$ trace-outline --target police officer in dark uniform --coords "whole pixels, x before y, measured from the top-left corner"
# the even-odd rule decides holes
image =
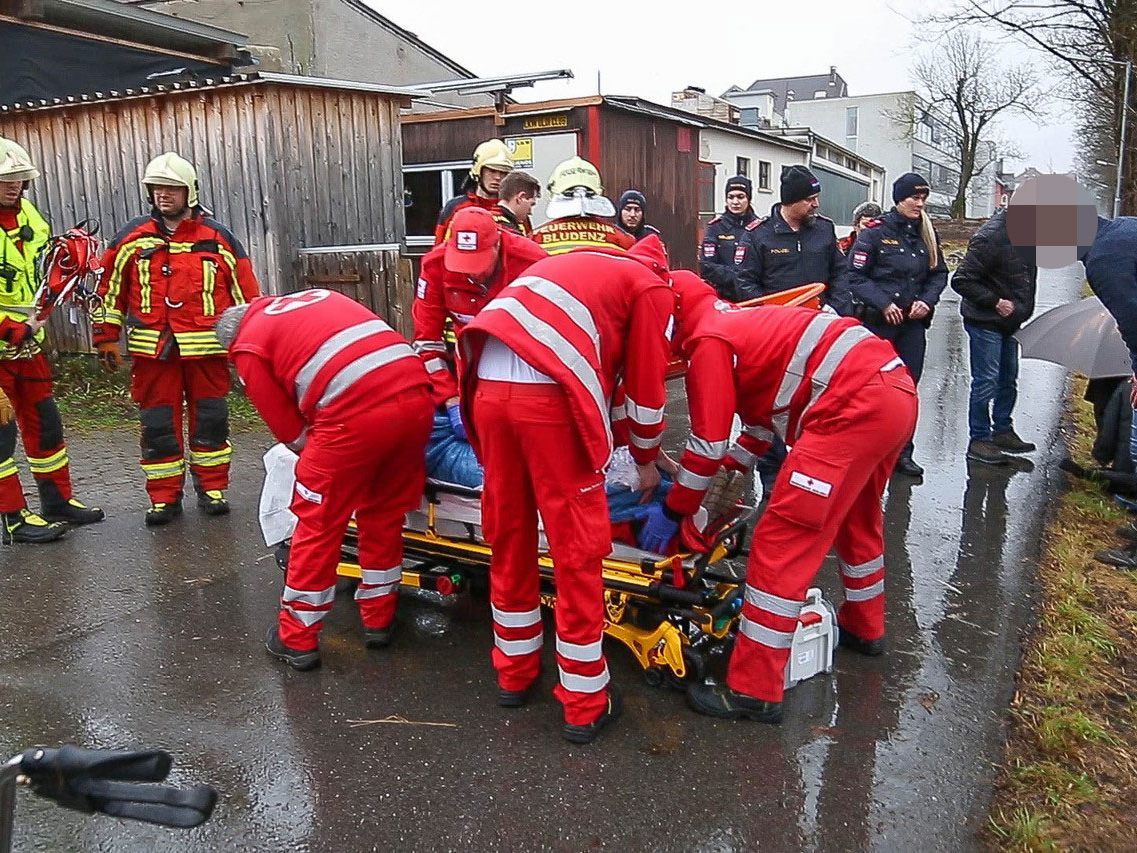
[[[863,323],[877,335],[891,341],[917,383],[922,373],[926,344],[926,334],[936,304],[947,283],[948,273],[936,234],[924,209],[930,188],[926,179],[913,172],[899,177],[893,186],[894,207],[879,220],[866,224],[854,243],[848,259],[849,271],[847,281],[853,295],[865,304]],[[914,477],[922,477],[923,469],[912,458],[913,446],[910,441],[897,463],[896,472]]]
[[[725,187],[726,209],[708,224],[699,253],[699,275],[712,285],[722,298],[734,302],[741,301],[754,291],[756,284],[755,272],[756,258],[749,235],[761,222],[751,207],[752,182],[744,176],[736,176],[728,179]]]
[[[780,203],[773,205],[771,212],[750,234],[755,253],[755,288],[744,297],[752,298],[811,283],[825,283],[828,287],[824,301],[841,314],[850,314],[852,306],[848,293],[841,288],[847,262],[839,248],[833,221],[817,213],[821,188],[820,182],[805,166],[795,165],[783,171],[780,187]]]

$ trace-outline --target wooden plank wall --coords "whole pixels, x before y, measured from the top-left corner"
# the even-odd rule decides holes
[[[405,232],[402,211],[402,145],[398,120],[400,98],[379,93],[317,88],[270,81],[253,82],[0,114],[0,135],[24,144],[42,173],[28,194],[58,231],[84,218],[97,218],[108,237],[132,219],[149,211],[140,180],[147,161],[165,150],[176,150],[198,167],[203,203],[245,243],[264,292],[281,293],[301,288],[296,262],[300,248],[404,242]],[[52,320],[50,334],[58,350],[88,350],[87,331],[61,316]]]
[[[365,305],[409,339],[413,338],[413,322],[411,314],[415,279],[411,259],[401,257],[398,248],[347,252],[324,252],[301,255],[297,261],[297,277],[304,289],[321,288],[337,291]]]

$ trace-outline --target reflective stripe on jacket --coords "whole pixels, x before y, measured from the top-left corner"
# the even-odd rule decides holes
[[[98,288],[105,305],[103,322],[93,326],[94,343],[117,340],[122,326],[127,326],[127,345],[130,352],[143,357],[162,357],[170,346],[176,345],[182,357],[193,358],[225,354],[212,330],[217,318],[226,308],[247,302],[259,294],[259,287],[244,247],[228,229],[197,210],[192,217],[180,223],[172,235],[166,232],[156,214],[134,220],[112,239],[104,258],[104,273]]]
[[[38,287],[38,262],[50,239],[51,234],[50,227],[33,204],[27,198],[21,198],[19,211],[16,217],[16,228],[10,231],[0,229],[0,320],[22,323],[28,319],[34,306],[36,291]],[[0,360],[15,357],[17,348],[8,346],[0,340]],[[42,328],[35,336],[37,344],[45,338]],[[17,242],[22,243],[21,248],[17,248]],[[21,238],[21,232],[28,236]]]

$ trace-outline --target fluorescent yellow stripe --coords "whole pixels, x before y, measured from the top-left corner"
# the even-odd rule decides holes
[[[235,256],[229,251],[223,247],[219,247],[219,253],[225,261],[229,271],[230,279],[230,290],[231,296],[235,305],[240,305],[246,302],[244,295],[241,290],[238,283],[237,260]]]
[[[159,463],[152,463],[142,462],[140,466],[148,480],[159,479],[183,475],[185,470],[185,464],[184,460],[179,460],[175,462]]]
[[[215,467],[225,465],[231,463],[232,453],[232,447],[228,447],[217,451],[195,451],[191,449],[189,455],[189,463],[194,466],[201,467]]]
[[[4,478],[17,475],[18,471],[14,459],[11,458],[0,461],[0,478]]]
[[[144,355],[156,355],[161,333],[156,330],[136,329],[132,328],[127,331],[127,344],[129,352]]]
[[[147,259],[138,264],[140,293],[140,311],[144,314],[152,313],[151,261]]]
[[[115,309],[108,308],[104,308],[102,314],[103,312],[104,323],[121,326],[125,317],[122,312]]]
[[[215,304],[213,294],[215,286],[216,270],[216,266],[213,261],[207,259],[202,262],[203,272],[203,291],[202,295],[203,303],[203,316],[212,316],[215,312]]]
[[[68,463],[68,455],[65,447],[59,451],[47,457],[37,457],[27,456],[28,465],[33,473],[44,474],[53,472],[65,467]]]
[[[139,238],[121,246],[116,254],[104,300],[106,304],[114,305],[117,301],[121,288],[122,275],[126,265],[133,255],[135,249],[144,249],[163,244],[163,240],[156,237],[151,236]]]

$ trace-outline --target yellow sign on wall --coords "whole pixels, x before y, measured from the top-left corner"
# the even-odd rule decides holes
[[[555,115],[541,115],[531,116],[523,119],[523,129],[528,130],[537,130],[558,129],[568,127],[568,118],[567,114],[557,114]]]
[[[505,140],[507,146],[510,151],[514,164],[515,168],[524,169],[532,168],[533,164],[533,141],[531,137],[518,137]]]

